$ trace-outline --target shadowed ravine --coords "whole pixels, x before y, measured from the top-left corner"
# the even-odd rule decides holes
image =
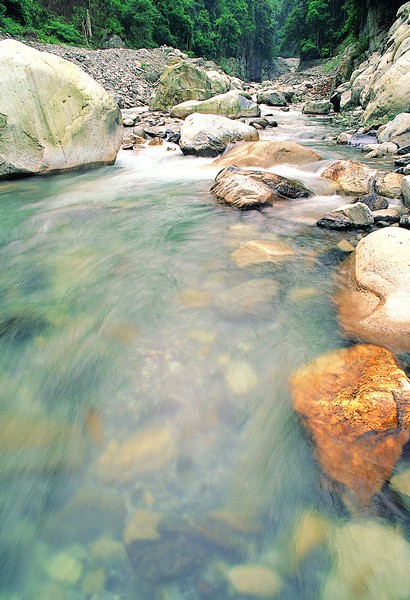
[[[354,554],[352,539],[365,539],[369,528],[369,551],[383,554],[386,542],[394,545],[383,557],[384,570],[402,563],[408,568],[406,549],[382,536],[389,522],[400,523],[409,534],[407,519],[389,495],[381,496],[378,508],[363,509],[354,522],[314,461],[311,442],[293,410],[287,379],[296,368],[324,351],[345,346],[330,298],[334,287],[333,270],[346,255],[336,247],[343,234],[316,228],[316,220],[343,202],[308,168],[299,178],[321,196],[279,203],[261,211],[240,212],[221,205],[208,193],[217,171],[209,159],[193,159],[161,148],[147,147],[139,153],[121,152],[115,166],[88,172],[17,180],[0,183],[0,337],[1,423],[0,456],[0,600],[209,600],[265,598],[288,600],[408,599],[409,580],[397,576],[389,595],[379,595],[376,576],[374,589],[367,589],[358,566],[356,596],[335,595],[342,566],[334,568],[334,555]],[[309,144],[328,160],[342,155],[321,139],[331,132],[328,121],[279,112],[275,115],[283,124],[270,136]],[[280,240],[294,251],[286,262],[239,267],[230,256],[241,244],[251,239]],[[295,175],[296,169],[280,166],[275,172]],[[359,534],[346,535],[346,527],[359,527]]]

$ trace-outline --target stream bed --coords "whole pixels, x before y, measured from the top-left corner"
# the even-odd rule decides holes
[[[312,445],[292,408],[287,379],[296,368],[323,352],[349,344],[340,334],[332,301],[334,268],[345,256],[337,246],[345,234],[317,229],[315,220],[347,200],[323,187],[313,166],[298,174],[300,179],[311,183],[318,196],[283,203],[258,211],[241,212],[218,204],[208,191],[217,172],[211,160],[190,158],[164,147],[147,147],[138,153],[121,151],[115,166],[91,171],[0,182],[0,394],[0,600],[208,600],[275,598],[282,600],[409,600],[408,543],[388,523],[399,522],[408,537],[406,516],[363,514],[352,517],[324,478],[313,457]],[[334,133],[327,118],[308,118],[298,113],[276,112],[280,127],[262,135],[277,140],[290,139],[315,148],[326,160],[348,155],[360,160],[357,149],[341,149],[325,139]],[[238,266],[230,255],[242,244],[253,239],[281,241],[293,251],[285,263]],[[348,597],[343,585],[344,577],[356,577]],[[299,170],[281,167],[283,174]],[[381,569],[369,576],[376,563]]]

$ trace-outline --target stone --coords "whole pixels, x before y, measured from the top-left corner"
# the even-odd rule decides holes
[[[327,476],[346,487],[354,497],[365,506],[369,505],[374,495],[380,491],[385,481],[389,479],[409,437],[410,413],[410,382],[397,364],[394,356],[388,349],[363,344],[328,352],[298,370],[291,378],[291,388],[295,410],[301,417],[313,440],[318,461]]]
[[[260,598],[273,598],[279,594],[283,588],[283,584],[279,575],[272,569],[263,565],[253,564],[243,564],[232,567],[227,571],[226,576],[227,580],[232,587],[235,593],[240,595],[253,596]]]
[[[67,583],[73,585],[77,583],[80,579],[83,571],[82,563],[76,558],[67,552],[60,552],[60,553],[53,555],[50,559],[44,566],[44,568],[48,576],[55,581]]]
[[[390,223],[398,223],[400,220],[400,215],[398,211],[394,209],[386,209],[382,210],[377,210],[373,211],[374,222],[377,223],[383,221]]]
[[[143,429],[127,440],[123,441],[111,440],[97,461],[95,468],[96,475],[105,482],[123,484],[131,482],[137,475],[159,471],[169,465],[176,458],[176,444],[174,435],[171,429],[165,426]]]
[[[277,296],[279,290],[277,282],[267,279],[258,279],[250,280],[221,292],[215,299],[215,304],[219,310],[223,310],[229,314],[234,314],[255,313],[255,306],[261,303],[265,303]]]
[[[336,141],[337,144],[347,144],[351,138],[352,136],[352,134],[345,132],[341,132],[343,133],[340,133]]]
[[[382,196],[389,198],[400,198],[403,179],[403,175],[393,172],[383,174],[379,174],[376,179],[375,188],[376,192]]]
[[[89,596],[94,596],[94,594],[100,594],[104,589],[106,579],[105,574],[103,569],[97,569],[88,573],[83,579],[81,585],[81,591],[84,595]]]
[[[305,559],[308,554],[326,542],[331,530],[331,526],[328,520],[321,514],[312,510],[305,510],[298,519],[294,527],[290,545],[292,554],[295,560],[299,562]]]
[[[223,152],[230,143],[243,140],[257,140],[259,136],[256,129],[238,121],[234,121],[225,117],[217,115],[209,115],[194,113],[186,118],[181,129],[181,137],[179,143],[181,149],[184,154],[192,154],[198,156],[204,156],[213,157]]]
[[[321,177],[333,181],[337,186],[339,190],[347,194],[366,194],[369,189],[369,185],[372,179],[376,176],[376,172],[374,169],[370,169],[367,165],[349,160],[341,160],[335,162],[322,173]]]
[[[341,214],[348,218],[351,222],[353,227],[367,227],[374,223],[374,218],[371,211],[367,205],[361,202],[356,202],[358,203],[344,205],[334,210],[335,213]]]
[[[126,546],[128,555],[135,572],[142,579],[150,582],[163,584],[183,577],[194,576],[203,565],[209,555],[209,548],[204,544],[202,539],[189,520],[185,519],[178,519],[164,518],[158,526],[158,538],[152,539],[152,533],[148,527],[146,539],[140,534],[136,539],[132,539]]]
[[[181,59],[176,59],[175,63],[167,65],[160,77],[157,89],[151,100],[149,105],[151,110],[167,110],[176,105],[189,100],[204,100],[211,97],[214,93],[215,85],[215,79],[214,75],[208,76],[207,71],[200,66]],[[220,86],[221,80],[218,80],[218,92],[224,92],[229,90],[228,80],[226,89]]]
[[[397,154],[400,155],[404,155],[410,153],[410,145],[405,145],[407,146],[402,146],[398,149]]]
[[[231,89],[231,79],[228,75],[219,72],[215,70],[206,70],[207,76],[210,82],[211,91],[212,95],[222,94],[226,92]]]
[[[318,161],[322,159],[317,153],[294,142],[284,142],[264,141],[250,142],[244,143],[228,152],[222,157],[216,160],[213,164],[222,168],[227,166],[234,165],[238,167],[255,167],[267,169],[277,164],[295,164],[300,165]]]
[[[378,195],[374,192],[360,196],[354,199],[351,203],[360,203],[364,204],[372,211],[378,210],[387,209],[389,205],[388,199],[384,197]]]
[[[403,200],[404,204],[409,207],[410,207],[410,175],[405,175],[402,180],[401,193]]]
[[[25,174],[41,174],[102,165],[110,165],[114,163],[122,142],[121,113],[116,103],[103,88],[76,65],[49,53],[39,51],[15,40],[8,39],[0,41],[0,69],[2,76],[2,87],[8,91],[0,95],[0,177]]]
[[[397,166],[405,167],[410,165],[410,153],[402,156],[394,161],[394,164]]]
[[[243,209],[256,208],[263,205],[271,205],[276,201],[293,198],[298,198],[307,197],[312,194],[304,185],[281,176],[266,172],[235,167],[228,167],[219,172],[216,178],[215,183],[209,191],[220,200],[234,207]]]
[[[390,479],[389,486],[395,493],[399,497],[401,502],[407,510],[410,510],[410,470],[408,469],[397,473]]]
[[[389,227],[389,228],[373,232],[360,241],[355,250],[340,267],[338,290],[334,299],[339,311],[339,320],[344,331],[349,337],[384,346],[398,352],[404,352],[410,350],[410,232],[402,228]]]
[[[410,597],[410,573],[408,567],[410,559],[410,545],[406,540],[398,527],[394,527],[380,520],[358,520],[335,527],[329,541],[329,548],[333,561],[333,568],[324,586],[320,600],[345,600],[349,599],[378,600],[403,600]]]
[[[158,527],[163,518],[163,515],[142,509],[135,511],[128,521],[124,533],[124,543],[127,545],[137,540],[157,540],[161,537],[158,531]]]
[[[395,118],[386,125],[380,127],[377,134],[377,138],[380,143],[387,142],[394,142],[398,147],[410,144],[410,113],[399,113]]]
[[[366,133],[363,133],[359,131],[353,134],[348,143],[352,146],[357,147],[363,148],[370,145],[372,146],[377,144],[377,131],[371,130]]]
[[[305,104],[302,111],[304,114],[317,115],[324,115],[329,114],[332,107],[331,102],[324,100],[318,100],[316,101],[310,101]]]
[[[257,94],[256,100],[258,104],[265,104],[269,106],[273,106],[286,107],[287,105],[287,101],[284,95],[280,91],[276,90],[263,90]]]
[[[90,547],[90,555],[92,559],[99,561],[110,560],[115,557],[122,558],[126,557],[126,552],[124,544],[114,539],[107,536],[102,536],[93,542]]]
[[[252,240],[245,243],[232,253],[231,256],[235,263],[240,267],[269,262],[279,265],[294,259],[295,255],[293,249],[283,242],[277,241]]]
[[[405,229],[410,229],[410,214],[405,214],[400,217],[400,222],[399,220],[400,227],[407,228]]]
[[[252,366],[245,362],[241,361],[231,361],[228,365],[225,375],[225,382],[228,388],[234,395],[239,396],[246,395],[258,385],[258,377]]]
[[[216,95],[208,99],[200,101],[196,100],[187,101],[171,107],[171,116],[177,118],[184,119],[189,115],[195,113],[220,115],[231,118],[259,116],[260,112],[258,105],[248,98],[245,93],[237,90],[233,90],[222,94]]]
[[[337,230],[343,230],[348,229],[352,227],[352,223],[350,219],[341,213],[332,212],[325,215],[317,221],[317,226],[324,228],[332,229]]]

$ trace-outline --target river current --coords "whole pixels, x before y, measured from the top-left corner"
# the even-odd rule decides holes
[[[348,344],[340,334],[332,299],[334,268],[345,256],[337,246],[344,234],[318,229],[315,220],[346,201],[320,180],[316,165],[303,170],[281,166],[275,172],[296,176],[316,192],[312,198],[284,202],[260,211],[241,212],[218,204],[208,191],[217,172],[210,159],[189,158],[163,147],[147,147],[138,152],[121,151],[115,166],[90,171],[0,182],[0,398],[0,600],[204,600],[276,598],[280,600],[409,600],[407,583],[386,583],[384,572],[406,558],[401,549],[402,537],[386,556],[383,531],[391,527],[392,515],[349,514],[315,464],[311,443],[292,408],[287,379],[296,368],[322,352]],[[262,133],[263,138],[290,139],[314,147],[327,161],[341,156],[341,150],[325,139],[333,132],[327,118],[309,118],[292,111],[274,113],[280,127]],[[251,239],[282,241],[294,252],[285,263],[237,266],[231,253]],[[356,551],[358,556],[373,552],[370,565],[379,564],[381,575],[358,572],[354,595],[347,596],[338,583],[354,569],[345,558]],[[365,547],[350,549],[356,537]]]

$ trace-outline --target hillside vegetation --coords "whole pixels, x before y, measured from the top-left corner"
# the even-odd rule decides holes
[[[118,35],[129,48],[151,47],[166,45],[177,47],[193,55],[215,60],[224,66],[224,61],[230,57],[243,61],[249,74],[258,75],[264,65],[276,56],[300,56],[305,59],[330,57],[338,45],[346,40],[357,39],[370,0],[296,0],[37,0],[3,0],[0,4],[0,31],[6,35],[28,37],[44,42],[100,47],[113,33]],[[394,15],[397,2],[392,2],[390,10]],[[375,4],[382,4],[386,0],[374,0]]]

